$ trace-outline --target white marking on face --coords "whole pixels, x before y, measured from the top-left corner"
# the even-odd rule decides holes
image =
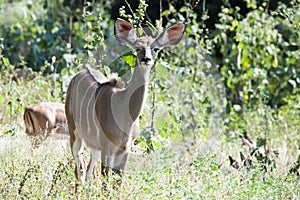
[[[149,66],[154,64],[154,59],[152,55],[151,49],[150,47],[146,47],[145,49],[145,53],[144,58],[146,58],[151,59],[146,61],[148,62],[144,62],[142,58],[142,65]]]

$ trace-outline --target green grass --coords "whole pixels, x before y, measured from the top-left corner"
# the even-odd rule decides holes
[[[199,152],[200,143],[195,146],[179,143],[172,143],[172,146],[166,147],[164,150],[149,154],[144,153],[134,146],[126,173],[123,178],[122,188],[118,191],[110,189],[106,191],[101,190],[101,178],[98,174],[93,181],[90,190],[90,199],[113,199],[117,198],[124,199],[298,199],[300,195],[300,187],[299,177],[285,174],[287,166],[281,166],[270,172],[264,173],[258,168],[248,171],[244,169],[239,172],[229,167],[227,156],[232,154],[235,148],[238,149],[238,145],[226,143],[219,145],[219,149],[207,151],[205,155]],[[85,185],[79,187],[79,192],[75,193],[75,180],[73,172],[73,163],[68,145],[66,140],[56,140],[48,138],[39,149],[32,149],[28,138],[24,135],[22,130],[18,130],[18,136],[1,136],[0,141],[1,145],[0,160],[1,165],[0,172],[0,199],[74,199],[78,197],[86,199],[86,190]]]
[[[237,136],[239,132],[238,128],[226,128],[218,138],[214,146],[205,146],[204,140],[208,138],[209,131],[204,122],[203,129],[195,130],[194,134],[179,131],[177,135],[184,135],[184,142],[180,139],[163,143],[163,148],[152,153],[148,153],[139,145],[133,147],[127,170],[123,177],[122,187],[118,190],[114,190],[109,187],[107,191],[101,190],[102,178],[98,173],[92,183],[89,190],[90,199],[188,199],[300,199],[300,185],[299,178],[294,174],[288,174],[289,170],[298,157],[300,142],[300,125],[299,104],[296,100],[291,102],[286,106],[277,111],[264,107],[257,110],[243,111],[243,126],[247,131],[250,137],[254,139],[266,136],[267,140],[267,146],[270,151],[271,160],[276,164],[271,172],[270,168],[266,173],[261,169],[257,160],[253,160],[255,167],[249,170],[243,168],[238,171],[229,166],[228,155],[238,158],[240,151],[246,152]],[[53,86],[53,78],[39,76],[34,81],[22,82],[22,84],[8,83],[4,79],[0,79],[1,84],[0,119],[0,199],[86,199],[86,185],[80,185],[76,194],[75,189],[74,164],[67,140],[56,140],[50,137],[38,149],[32,149],[30,140],[25,136],[22,114],[25,105],[45,100],[56,101],[55,97],[49,95],[50,90],[58,97],[60,92],[59,87]],[[157,116],[163,118],[160,112],[156,112]],[[12,110],[7,104],[12,101]],[[205,119],[205,114],[196,117]],[[176,109],[181,110],[179,106],[171,109]],[[108,182],[113,182],[113,176]],[[164,101],[159,103],[164,106]],[[227,120],[232,116],[226,116]],[[167,121],[164,126],[168,125]]]

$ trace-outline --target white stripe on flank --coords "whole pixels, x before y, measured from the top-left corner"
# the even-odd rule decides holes
[[[89,85],[89,86],[86,90],[84,94],[81,99],[79,110],[79,121],[77,122],[81,123],[80,126],[81,129],[82,127],[82,122],[81,124],[82,120],[82,114],[84,113],[82,109],[83,105],[83,103],[84,103],[88,93],[90,89],[93,85],[94,84],[98,82],[94,82],[93,84]],[[80,131],[83,132],[83,130]],[[87,119],[87,116],[86,117]],[[87,121],[88,123],[88,120]]]
[[[75,103],[76,109],[77,108],[78,100],[79,96],[78,98],[79,93],[78,90],[80,89],[78,89],[80,85],[80,84],[85,78],[85,77],[89,76],[89,74],[85,74],[85,75],[81,77],[77,83],[75,92],[76,94],[75,102],[74,101],[73,104]],[[77,125],[78,124],[81,122],[76,121],[77,117],[77,112],[75,112],[74,114],[73,112],[73,117]]]
[[[97,119],[96,112],[93,112],[93,121],[96,129],[96,133],[97,141],[100,141],[101,129],[101,124],[100,126],[99,124]],[[97,109],[94,107],[96,107],[96,103],[94,103],[93,108],[93,110]],[[98,95],[94,98],[98,99]],[[100,127],[99,129],[99,125]]]
[[[77,92],[80,84],[83,79],[86,79],[84,78],[88,76],[91,74],[85,74],[85,75],[81,77],[77,83],[76,92],[76,99],[78,99],[78,92]]]
[[[95,100],[94,93],[95,95],[96,90],[93,90],[91,95],[90,96],[90,97],[87,104],[86,114],[86,118],[88,127],[87,132],[88,136],[90,133],[90,128],[91,130],[90,126],[89,115],[89,111],[92,112],[92,116],[93,115],[95,111],[95,107],[92,107],[90,111],[90,104],[92,99],[94,99],[94,101],[91,103],[95,104]],[[88,91],[90,87],[96,83],[97,83],[99,82],[94,82],[88,89]]]

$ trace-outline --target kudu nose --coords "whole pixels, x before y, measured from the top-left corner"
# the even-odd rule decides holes
[[[142,59],[142,62],[147,63],[152,60],[150,59],[152,58],[145,57]]]

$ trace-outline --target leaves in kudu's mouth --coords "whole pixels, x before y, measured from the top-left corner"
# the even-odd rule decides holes
[[[133,53],[129,52],[131,53],[124,54],[122,57],[126,63],[127,64],[131,67],[134,67],[136,63],[136,57]]]

